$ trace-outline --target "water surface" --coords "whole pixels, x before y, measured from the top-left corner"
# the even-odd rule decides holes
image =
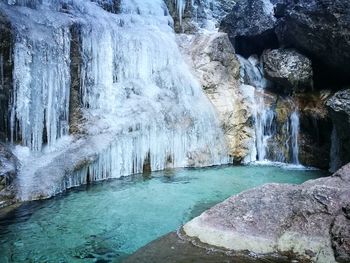
[[[95,184],[78,188],[49,200],[32,202],[24,204],[7,215],[0,216],[0,262],[4,263],[9,262],[117,262],[154,239],[174,230],[192,218],[198,215],[208,208],[232,195],[256,186],[271,182],[300,184],[307,180],[316,178],[325,175],[321,171],[313,170],[289,170],[283,167],[255,166],[241,166],[237,167],[227,166],[201,169],[184,169],[152,173],[147,176],[137,175]]]

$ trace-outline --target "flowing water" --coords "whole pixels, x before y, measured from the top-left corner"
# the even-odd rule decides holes
[[[299,137],[300,125],[300,121],[298,113],[296,111],[292,113],[290,117],[291,127],[291,131],[292,157],[292,163],[298,165],[299,163],[299,142],[298,144]]]
[[[278,122],[277,117],[277,111],[276,107],[277,97],[274,98],[271,94],[266,91],[270,84],[264,76],[262,61],[257,56],[253,55],[247,59],[237,55],[241,65],[240,76],[243,90],[253,86],[254,91],[252,98],[253,103],[252,108],[255,132],[255,147],[252,151],[256,156],[256,160],[260,162],[268,160],[272,161],[292,163],[299,166],[299,144],[300,122],[300,117],[298,113],[298,107],[292,97],[285,96],[286,101],[290,104],[291,108],[286,119],[283,124]]]
[[[38,201],[25,203],[20,207],[7,214],[0,217],[0,262],[98,262],[118,262],[126,255],[132,253],[145,244],[177,228],[213,205],[232,195],[247,189],[270,182],[289,183],[299,184],[307,180],[316,178],[325,174],[316,170],[289,170],[287,166],[278,167],[260,166],[225,167],[194,169],[171,170],[152,173],[145,177],[137,175],[78,188],[46,201]]]

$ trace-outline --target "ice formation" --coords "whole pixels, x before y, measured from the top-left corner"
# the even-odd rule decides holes
[[[229,162],[224,137],[212,105],[203,93],[200,85],[191,74],[178,49],[173,31],[171,17],[167,15],[166,6],[162,0],[135,0],[121,1],[120,14],[115,14],[102,9],[97,3],[84,0],[18,1],[12,0],[7,3],[0,3],[0,7],[6,14],[14,28],[14,67],[13,71],[14,87],[11,115],[11,126],[13,142],[19,141],[37,154],[32,153],[30,159],[32,163],[34,157],[53,168],[55,160],[61,160],[67,151],[74,152],[82,158],[75,157],[77,163],[86,162],[85,166],[77,172],[62,166],[56,169],[63,179],[62,187],[74,186],[76,182],[68,182],[79,175],[79,182],[112,178],[141,172],[145,169],[160,170],[169,167],[202,166],[223,164]],[[65,147],[56,147],[60,140],[68,135],[69,127],[71,76],[70,70],[72,37],[71,33],[72,25],[78,29],[80,54],[74,54],[81,58],[80,73],[80,96],[85,123],[83,128],[86,138],[98,137],[102,134],[108,134],[108,143],[102,142],[94,154],[89,145],[72,141]],[[23,188],[34,177],[42,176],[41,170],[45,165],[31,165],[30,169],[23,167]],[[28,191],[24,191],[23,199],[31,198]],[[67,169],[71,177],[61,171]],[[84,157],[88,151],[89,158]]]

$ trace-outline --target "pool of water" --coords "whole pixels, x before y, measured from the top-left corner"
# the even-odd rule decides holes
[[[4,263],[9,262],[118,262],[149,242],[167,233],[172,231],[210,207],[232,195],[256,186],[271,182],[300,184],[307,180],[317,178],[326,174],[316,170],[291,170],[284,167],[254,166],[236,167],[228,166],[202,169],[185,169],[152,173],[147,176],[137,175],[115,180],[93,184],[75,189],[49,200],[25,203],[18,208],[5,215],[0,216],[0,262]]]

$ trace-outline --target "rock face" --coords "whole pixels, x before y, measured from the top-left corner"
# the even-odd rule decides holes
[[[299,50],[308,55],[324,67],[333,69],[332,74],[337,74],[349,80],[348,70],[350,66],[350,2],[347,0],[339,0],[329,1],[321,0],[299,1],[288,1],[284,0],[279,6],[280,17],[276,31],[281,44],[287,46],[291,46]]]
[[[224,131],[229,148],[230,155],[237,162],[241,161],[249,154],[251,142],[254,132],[251,123],[252,114],[250,106],[249,96],[246,96],[240,89],[239,74],[240,66],[226,33],[213,33],[211,34],[183,35],[179,36],[178,42],[188,63],[194,71],[195,76],[199,79],[205,92],[216,109]]]
[[[332,75],[339,76],[344,79],[349,80],[347,70],[350,66],[350,2],[346,0],[327,1],[323,0],[297,1],[279,0],[241,0],[236,3],[230,13],[223,20],[220,27],[222,31],[227,32],[235,46],[237,52],[245,56],[261,52],[267,48],[282,46],[294,48],[312,58],[315,63],[315,67],[320,68],[321,71],[325,71],[328,75],[325,79],[330,78],[328,69],[332,71]]]
[[[246,57],[252,54],[257,54],[262,53],[263,50],[267,48],[277,48],[278,46],[277,37],[274,32],[274,27],[276,24],[276,19],[273,12],[273,5],[270,1],[256,0],[244,0],[236,2],[231,11],[222,21],[220,27],[221,30],[228,33],[230,39],[234,45],[236,52]]]
[[[326,170],[329,169],[331,145],[332,123],[329,113],[326,106],[326,102],[332,94],[330,91],[325,90],[319,91],[295,94],[295,101],[297,102],[300,112],[300,128],[299,145],[300,145],[299,152],[299,158],[301,163],[305,165],[315,167]]]
[[[313,77],[312,64],[310,60],[306,57],[294,50],[282,49],[277,49],[273,50],[266,50],[263,54],[263,61],[265,74],[266,78],[277,84],[276,87],[279,91],[280,88],[285,93],[290,93],[294,91],[299,92],[312,89],[313,85]]]
[[[348,90],[339,91],[332,97],[327,101],[327,105],[335,128],[337,136],[340,141],[340,159],[343,164],[350,161],[350,132],[349,134],[350,128],[350,89],[346,89]]]
[[[291,185],[270,184],[244,192],[232,197],[208,210],[185,225],[184,230],[188,236],[196,237],[205,243],[233,250],[248,250],[255,253],[277,253],[290,252],[315,262],[350,262],[350,237],[349,233],[350,223],[349,211],[350,203],[350,163],[337,172],[333,176],[309,181],[299,186]]]

